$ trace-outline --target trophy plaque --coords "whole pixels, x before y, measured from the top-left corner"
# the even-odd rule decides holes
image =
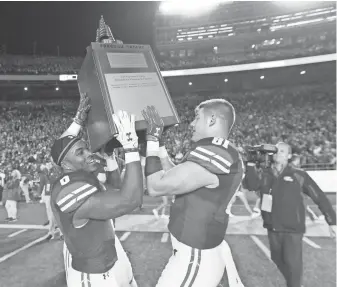
[[[144,142],[147,124],[140,111],[149,105],[155,106],[164,122],[166,128],[180,123],[179,118],[157,64],[150,46],[146,45],[121,44],[113,39],[113,41],[93,42],[87,49],[87,53],[78,76],[78,84],[80,93],[87,93],[91,102],[91,108],[88,115],[87,128],[87,133],[91,151],[95,152],[107,144],[112,148],[121,147],[119,143],[114,137],[117,131],[113,122],[112,114],[119,110],[123,110],[135,115],[136,119],[135,126],[140,142]]]

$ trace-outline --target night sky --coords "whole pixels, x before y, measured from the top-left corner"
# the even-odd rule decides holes
[[[0,44],[6,44],[8,54],[33,54],[34,41],[36,41],[36,54],[56,55],[58,44],[60,48],[60,55],[69,56],[85,56],[85,49],[89,43],[95,41],[96,31],[98,27],[100,16],[103,15],[106,23],[109,25],[114,36],[125,43],[140,44],[148,44],[153,45],[153,18],[159,2],[66,2],[53,2],[49,1],[43,2],[6,2],[0,1]]]

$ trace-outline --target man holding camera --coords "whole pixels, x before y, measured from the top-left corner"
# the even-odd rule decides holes
[[[336,219],[336,214],[331,204],[324,193],[305,171],[287,164],[291,157],[291,147],[285,143],[281,142],[277,144],[277,151],[273,156],[273,162],[270,167],[265,167],[259,177],[255,168],[255,163],[248,159],[246,176],[248,189],[261,191],[261,208],[263,221],[263,225],[268,231],[268,235],[271,253],[271,258],[285,278],[288,287],[300,287],[302,284],[302,272],[303,268],[302,255],[302,241],[305,230],[305,208],[302,193],[308,195],[318,206],[330,227],[331,236],[335,237]]]

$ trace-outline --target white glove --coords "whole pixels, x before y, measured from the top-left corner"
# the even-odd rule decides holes
[[[118,133],[116,137],[116,139],[120,142],[124,149],[138,149],[138,137],[135,130],[135,117],[133,114],[129,115],[126,111],[118,111],[118,113],[117,114],[113,114],[113,119],[117,129]]]

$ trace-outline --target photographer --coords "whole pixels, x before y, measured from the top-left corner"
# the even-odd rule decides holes
[[[268,235],[271,253],[271,258],[285,278],[288,287],[300,287],[302,283],[302,271],[303,267],[302,256],[302,241],[305,230],[305,208],[302,193],[308,195],[318,206],[330,227],[331,236],[335,236],[336,220],[336,214],[324,193],[305,171],[287,164],[291,157],[291,147],[287,144],[281,142],[277,144],[272,163],[266,165],[262,168],[262,172],[259,176],[255,167],[256,161],[252,162],[251,156],[248,160],[246,175],[247,181],[247,186],[249,190],[260,190],[261,194],[261,208],[264,228],[268,229]]]

